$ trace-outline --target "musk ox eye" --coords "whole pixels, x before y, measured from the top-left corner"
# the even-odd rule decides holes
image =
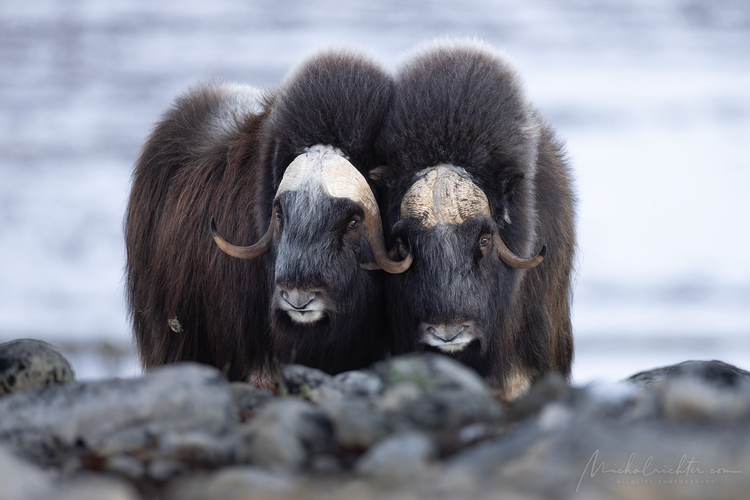
[[[351,229],[355,228],[357,226],[358,222],[356,219],[353,219],[349,222],[348,227]]]
[[[275,216],[278,221],[282,220],[281,219],[281,215],[280,211],[277,210],[275,213]]]
[[[489,244],[490,240],[490,238],[488,235],[484,235],[482,236],[481,236],[479,241],[479,245],[483,247]]]

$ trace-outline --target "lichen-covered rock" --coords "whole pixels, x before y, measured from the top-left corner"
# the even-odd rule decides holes
[[[341,399],[344,395],[334,382],[334,377],[320,370],[302,365],[292,364],[288,364],[283,367],[282,372],[282,390],[286,395],[298,396],[313,402],[318,403],[331,399]]]
[[[74,373],[68,361],[48,343],[30,339],[22,339],[0,344],[0,397],[8,394],[15,393],[39,387],[73,381],[75,378]]]
[[[160,447],[168,436],[179,434],[206,434],[214,437],[227,435],[238,426],[238,411],[226,381],[216,368],[191,363],[164,366],[148,372],[143,378],[80,383],[76,382],[17,393],[0,399],[0,441],[13,445],[20,451],[44,463],[61,464],[67,457],[88,454],[104,457],[111,455],[136,452],[146,449],[158,457]]]

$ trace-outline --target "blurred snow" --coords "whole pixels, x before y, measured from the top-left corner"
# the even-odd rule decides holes
[[[133,163],[151,127],[175,96],[199,80],[235,80],[272,89],[305,54],[329,44],[353,45],[370,51],[394,70],[402,54],[426,39],[447,35],[475,36],[506,51],[514,60],[527,85],[529,95],[565,142],[575,173],[579,198],[579,254],[574,316],[577,350],[574,378],[581,383],[596,378],[615,380],[646,368],[697,358],[716,358],[750,368],[750,232],[747,220],[750,204],[750,4],[743,0],[520,1],[310,2],[218,0],[99,2],[91,0],[37,0],[0,3],[0,225],[0,342],[30,336],[66,346],[80,378],[137,374],[123,299],[123,221]]]

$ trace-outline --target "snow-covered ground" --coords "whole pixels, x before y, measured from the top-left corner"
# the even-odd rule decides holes
[[[394,71],[402,54],[426,39],[446,35],[475,36],[508,52],[522,73],[529,95],[565,141],[576,176],[579,200],[579,252],[574,314],[577,349],[574,377],[578,383],[597,378],[613,380],[647,368],[689,359],[720,359],[750,368],[750,195],[750,4],[742,0],[527,1],[305,2],[218,0],[99,2],[91,0],[34,0],[0,4],[0,342],[28,336],[65,345],[81,378],[137,374],[124,307],[122,222],[133,164],[144,137],[175,95],[197,81],[228,78],[272,89],[307,52],[329,44],[352,45],[368,50]]]

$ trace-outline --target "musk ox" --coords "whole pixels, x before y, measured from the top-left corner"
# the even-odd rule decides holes
[[[514,70],[502,55],[481,43],[465,41],[442,41],[422,48],[404,62],[397,76],[395,97],[375,145],[385,165],[370,172],[386,188],[385,208],[391,243],[410,248],[414,263],[404,274],[386,276],[386,299],[395,353],[417,350],[435,350],[454,357],[472,367],[511,398],[523,393],[532,381],[546,372],[555,371],[569,377],[573,351],[570,312],[571,270],[575,251],[574,200],[569,170],[559,141],[527,100]]]
[[[382,271],[402,272],[411,261],[391,262],[385,249],[377,201],[363,174],[377,165],[372,146],[393,94],[393,78],[365,56],[343,51],[327,51],[307,60],[272,94],[245,85],[217,84],[200,86],[179,97],[148,138],[135,168],[125,225],[127,256],[127,299],[140,358],[144,368],[187,359],[218,366],[233,380],[267,381],[277,362],[298,362],[334,373],[364,366],[383,356],[388,347],[382,326]]]

